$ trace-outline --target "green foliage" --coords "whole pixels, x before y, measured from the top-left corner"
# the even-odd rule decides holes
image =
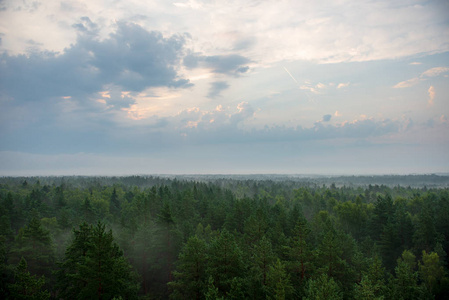
[[[420,249],[429,252],[434,248],[436,241],[437,234],[435,226],[434,206],[432,202],[430,197],[429,200],[425,202],[420,213],[418,217],[417,228],[413,236],[416,249]]]
[[[395,269],[395,276],[390,282],[390,298],[399,299],[419,299],[428,298],[430,295],[426,292],[424,287],[419,285],[418,276],[418,272],[414,269],[416,269],[416,258],[414,254],[408,250],[404,250],[401,256],[397,261],[397,265]]]
[[[174,281],[168,283],[172,291],[170,297],[173,299],[203,299],[202,296],[206,290],[206,277],[207,255],[206,250],[207,250],[205,241],[195,236],[191,237],[184,246],[179,255],[176,271],[173,272],[174,277]]]
[[[0,259],[1,277],[0,294],[10,297],[10,287],[19,283],[17,267],[23,255],[27,262],[27,270],[41,291],[48,290],[54,298],[69,299],[101,298],[106,299],[168,299],[333,299],[447,299],[449,295],[448,261],[449,241],[449,193],[448,188],[424,188],[377,185],[371,177],[349,179],[363,182],[363,186],[345,185],[348,179],[338,179],[330,185],[329,179],[311,179],[264,177],[252,180],[224,177],[173,178],[131,176],[127,177],[58,177],[0,178]],[[113,228],[114,235],[105,228]]]
[[[219,234],[219,236],[211,241],[208,258],[209,262],[207,272],[213,278],[215,286],[218,288],[220,295],[226,296],[231,290],[233,278],[245,276],[245,272],[242,257],[242,252],[237,244],[233,235],[225,229]]]
[[[38,278],[30,273],[27,268],[27,264],[26,260],[22,257],[19,263],[15,272],[15,279],[14,283],[9,285],[9,290],[11,299],[36,300],[45,300],[50,298],[50,293],[46,290],[44,290],[45,279],[44,276]]]
[[[28,268],[32,273],[39,275],[46,275],[48,278],[51,274],[51,271],[54,266],[55,259],[54,255],[54,251],[49,231],[43,228],[41,220],[36,216],[34,216],[25,227],[20,229],[12,247],[11,260],[12,263],[18,263],[23,256],[26,259]]]
[[[267,277],[270,265],[275,261],[275,255],[272,248],[271,243],[264,235],[261,240],[254,246],[252,258],[252,270],[256,281],[264,287],[267,283]]]
[[[217,287],[215,287],[213,279],[211,275],[208,280],[208,284],[206,293],[205,294],[205,299],[208,300],[222,300],[225,298],[219,296],[219,292]]]
[[[382,266],[380,258],[376,256],[372,261],[367,272],[363,274],[361,282],[355,286],[354,293],[354,297],[357,299],[375,299],[380,300],[385,298],[385,270]]]
[[[437,285],[442,278],[444,274],[444,270],[440,263],[438,254],[434,252],[429,253],[429,255],[426,251],[422,251],[422,262],[423,263],[419,262],[419,274],[429,292],[432,293],[435,289]]]
[[[342,300],[343,298],[341,291],[337,283],[331,278],[326,274],[321,274],[318,278],[314,279],[309,279],[306,289],[306,296],[302,299],[307,300]]]
[[[107,232],[104,225],[99,221],[95,227],[90,226],[85,223],[81,225],[79,230],[74,230],[74,239],[67,251],[59,273],[59,280],[58,284],[62,297],[74,299],[110,299],[117,296],[121,296],[127,299],[137,298],[137,286],[133,272],[123,256],[123,253],[115,243],[112,235],[112,231]]]
[[[267,299],[283,300],[289,297],[293,290],[293,286],[291,284],[289,276],[286,271],[285,265],[277,258],[277,262],[270,266],[267,276],[267,282],[266,287],[267,295]]]

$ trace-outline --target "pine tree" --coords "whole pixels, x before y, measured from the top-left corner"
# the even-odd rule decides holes
[[[18,263],[23,256],[26,259],[28,268],[33,274],[40,275],[45,275],[50,278],[51,274],[51,270],[53,267],[55,258],[50,233],[42,227],[41,220],[36,216],[34,216],[25,227],[20,229],[12,249],[11,258],[11,263]]]
[[[413,237],[416,250],[424,250],[430,252],[434,247],[436,242],[437,234],[435,226],[434,203],[430,203],[430,199],[425,199],[425,201],[421,211],[419,215],[417,226]]]
[[[419,262],[419,274],[425,285],[428,290],[431,294],[435,292],[435,290],[439,282],[443,278],[444,270],[439,260],[438,254],[434,252],[428,253],[424,251],[422,253],[422,262],[423,263]]]
[[[176,271],[173,272],[174,278],[174,282],[169,282],[169,286],[173,291],[170,298],[177,299],[202,299],[206,289],[206,272],[206,243],[195,235],[188,240],[181,251],[178,261]]]
[[[223,230],[218,237],[214,239],[211,243],[208,257],[209,261],[208,265],[207,274],[213,277],[215,285],[218,289],[220,294],[226,296],[231,289],[231,284],[234,277],[242,277],[244,274],[244,270],[242,258],[242,253],[234,239],[234,236],[226,230]]]
[[[277,262],[270,266],[267,276],[267,283],[266,287],[267,293],[267,299],[285,300],[291,294],[293,290],[288,273],[286,272],[285,265],[277,258]]]
[[[397,265],[395,269],[395,277],[390,282],[390,297],[387,298],[396,299],[421,299],[425,296],[424,289],[418,285],[418,273],[413,270],[416,264],[414,260],[414,255],[408,251],[404,251],[401,258],[397,260]]]
[[[388,194],[383,197],[379,195],[375,204],[373,217],[371,221],[371,228],[372,236],[375,240],[379,240],[381,235],[384,230],[384,226],[391,222],[393,217],[394,212],[393,201],[390,195]]]
[[[329,230],[323,238],[316,252],[317,258],[317,264],[320,266],[319,271],[326,274],[330,277],[336,277],[340,279],[346,276],[345,272],[347,267],[347,262],[342,259],[343,251],[341,243],[341,240],[337,234]]]
[[[272,247],[271,243],[264,235],[261,240],[254,246],[252,259],[253,261],[253,270],[258,280],[264,287],[267,283],[267,275],[269,270],[269,266],[275,261],[275,256]]]
[[[354,295],[356,299],[375,299],[380,300],[385,298],[384,293],[385,281],[384,276],[385,270],[382,266],[380,258],[376,256],[371,263],[368,271],[362,277],[360,284],[356,284],[355,288]]]
[[[294,272],[298,274],[299,279],[299,283],[301,283],[305,280],[306,274],[309,270],[311,252],[308,245],[306,240],[308,237],[310,230],[308,227],[306,219],[300,218],[297,222],[293,232],[294,234],[291,245],[290,250],[289,256],[291,261],[291,266]]]
[[[114,187],[110,200],[110,210],[111,214],[115,215],[119,214],[121,207],[121,206],[117,193],[116,188]]]
[[[30,273],[27,268],[27,264],[26,260],[22,257],[17,267],[15,274],[15,282],[9,285],[9,288],[11,299],[25,300],[44,300],[50,298],[50,293],[46,290],[42,290],[45,283],[45,279],[44,276],[38,278]]]
[[[64,299],[70,299],[81,290],[86,287],[87,283],[86,278],[82,278],[80,274],[80,266],[84,264],[88,251],[92,249],[91,236],[92,226],[86,223],[82,223],[79,227],[79,230],[73,228],[73,240],[66,250],[64,259],[62,263],[60,263],[60,267],[56,274],[57,276],[57,288],[58,288],[60,297]]]
[[[58,276],[58,284],[60,288],[61,295],[66,299],[110,299],[121,296],[126,299],[133,299],[137,298],[138,283],[136,283],[135,276],[129,264],[125,259],[122,252],[114,241],[111,231],[107,232],[103,223],[100,222],[94,227],[82,224],[79,231],[74,231],[75,238],[72,243],[68,248]]]
[[[332,279],[334,278],[330,278],[325,274],[323,274],[316,279],[309,279],[306,289],[306,296],[303,300],[342,300],[343,298],[341,291],[337,283]]]
[[[205,299],[208,300],[224,300],[224,297],[220,297],[219,294],[218,288],[214,285],[214,281],[212,276],[209,276],[207,288],[207,290],[205,294]]]

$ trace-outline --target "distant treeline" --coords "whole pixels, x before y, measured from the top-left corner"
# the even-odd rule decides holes
[[[80,186],[91,185],[93,181],[101,182],[102,185],[111,185],[118,184],[128,186],[149,187],[156,185],[167,184],[174,180],[203,182],[214,183],[221,186],[232,186],[233,182],[250,181],[269,184],[273,182],[282,182],[284,185],[288,183],[298,186],[320,186],[324,185],[329,186],[334,185],[340,187],[344,186],[355,187],[367,187],[370,185],[384,185],[390,187],[396,186],[422,188],[445,188],[449,187],[449,173],[447,174],[427,174],[405,175],[372,175],[348,176],[302,175],[268,174],[238,175],[152,175],[130,176],[116,177],[118,176],[74,176],[20,177],[0,177],[0,184],[16,184],[19,182],[27,181],[32,184],[38,181],[44,184],[61,184],[66,183],[75,186]]]
[[[449,299],[448,257],[449,245],[449,176],[435,175],[336,177],[307,177],[279,175],[187,175],[183,176],[72,177],[0,177],[0,295],[8,299],[282,299]]]

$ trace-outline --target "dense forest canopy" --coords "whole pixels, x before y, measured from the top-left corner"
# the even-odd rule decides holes
[[[214,175],[181,176],[73,177],[0,177],[0,294],[9,299],[431,299],[449,299],[449,219],[449,175],[431,175],[341,177],[268,175],[236,176]]]

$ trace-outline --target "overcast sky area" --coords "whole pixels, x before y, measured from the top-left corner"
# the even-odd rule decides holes
[[[139,174],[239,174],[266,173],[315,174],[397,174],[449,172],[449,1],[391,0],[286,1],[196,0],[183,1],[121,0],[44,1],[0,0],[0,175],[116,175]]]

